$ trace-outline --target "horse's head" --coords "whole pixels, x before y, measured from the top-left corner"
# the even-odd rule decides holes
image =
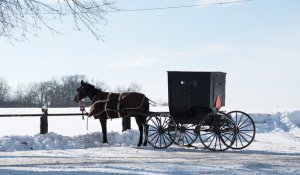
[[[84,98],[89,97],[91,98],[92,95],[96,93],[95,92],[96,88],[92,85],[86,82],[86,83],[82,80],[81,79],[81,83],[80,87],[77,88],[77,93],[75,97],[74,96],[74,101],[77,103]]]

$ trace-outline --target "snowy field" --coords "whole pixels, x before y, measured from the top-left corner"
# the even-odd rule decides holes
[[[108,120],[108,140],[109,144],[102,144],[102,135],[99,120],[88,119],[88,131],[87,128],[87,120],[82,120],[80,116],[56,117],[49,117],[49,133],[44,135],[39,135],[39,117],[13,118],[0,118],[0,175],[17,175],[21,174],[40,175],[44,174],[51,175],[57,174],[72,175],[119,174],[300,174],[300,111],[285,112],[266,114],[250,114],[256,124],[256,137],[252,144],[248,147],[242,150],[228,150],[224,152],[211,152],[202,148],[201,144],[196,143],[197,148],[189,148],[173,145],[166,149],[155,149],[150,146],[139,148],[135,146],[138,141],[138,133],[134,118],[132,121],[132,126],[133,130],[121,133],[121,119]],[[0,108],[0,114],[27,113],[41,113],[41,109],[34,108],[18,109],[10,109]],[[53,109],[49,108],[48,113],[78,113],[80,109],[76,108]],[[168,111],[166,107],[158,107],[150,109],[153,111]]]

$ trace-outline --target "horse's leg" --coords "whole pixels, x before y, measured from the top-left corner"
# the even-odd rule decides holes
[[[141,116],[142,120],[142,123],[144,127],[145,130],[146,128],[146,132],[144,133],[145,137],[144,141],[143,146],[147,146],[147,142],[146,135],[148,136],[148,132],[149,126],[147,125],[146,127],[146,124],[147,116]],[[144,105],[145,105],[144,113],[147,114],[145,113],[149,113],[149,100],[148,97],[145,101]]]
[[[107,143],[107,119],[103,117],[100,117],[99,119],[101,124],[103,137],[103,143]]]
[[[137,146],[141,146],[142,145],[143,137],[143,118],[145,117],[141,116],[135,116],[136,122],[138,126],[140,133],[139,141]]]
[[[146,118],[148,117],[144,116],[140,116],[143,117],[143,125],[146,130],[145,134],[144,132],[145,137],[144,141],[143,146],[147,146],[147,142],[146,135],[148,135],[148,131],[149,127],[148,124],[146,127]]]

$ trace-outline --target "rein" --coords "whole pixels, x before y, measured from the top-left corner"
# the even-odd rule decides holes
[[[84,101],[80,100],[82,101],[79,101],[80,110],[82,113],[82,120],[84,120],[84,115],[86,115],[88,116],[88,112],[85,110],[85,106]],[[87,122],[86,127],[88,132],[88,119],[89,117],[87,117]],[[84,113],[85,111],[85,114]]]

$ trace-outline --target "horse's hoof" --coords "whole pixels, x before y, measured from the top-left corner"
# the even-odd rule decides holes
[[[138,144],[137,147],[139,147],[143,144]]]

